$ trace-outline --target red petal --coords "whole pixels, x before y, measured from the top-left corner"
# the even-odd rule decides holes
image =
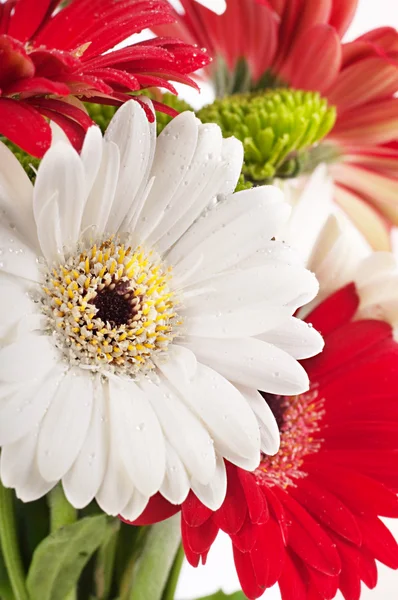
[[[260,526],[253,523],[247,518],[241,529],[235,534],[230,534],[231,541],[240,551],[245,552],[252,550],[256,543],[259,534],[259,530]]]
[[[35,66],[36,72],[36,76],[51,78],[58,78],[60,75],[68,73],[79,68],[81,63],[79,59],[68,52],[64,52],[54,49],[49,50],[45,49],[38,49],[32,51],[29,55]]]
[[[263,588],[273,586],[278,580],[283,570],[286,554],[285,546],[280,526],[281,525],[271,517],[268,522],[257,527],[257,542],[250,553],[253,569],[255,573],[258,584]]]
[[[325,92],[331,87],[339,73],[341,64],[341,43],[335,30],[331,27],[327,25],[317,25],[310,30],[304,31],[292,49],[287,63],[280,73],[281,77],[289,81],[291,86],[300,89],[311,90],[317,90],[321,93]],[[319,56],[322,56],[322,61],[319,61]]]
[[[83,145],[86,130],[77,122],[62,114],[39,106],[39,110],[41,114],[52,120],[60,126],[63,130],[69,139],[74,148],[75,148],[79,153]]]
[[[391,533],[381,520],[375,517],[368,517],[361,515],[357,517],[363,536],[363,544],[371,553],[375,559],[393,569],[398,569],[398,545]]]
[[[28,153],[37,157],[42,157],[45,152],[49,147],[51,142],[51,128],[38,111],[22,102],[4,98],[0,98],[0,133],[9,139]]]
[[[390,63],[382,58],[373,56],[362,60],[343,69],[338,76],[328,96],[329,101],[333,104],[336,104],[340,113],[358,106],[394,95],[398,88],[398,70],[396,65]]]
[[[221,507],[214,515],[214,519],[220,529],[229,534],[236,534],[243,526],[247,512],[246,500],[238,475],[236,467],[227,462],[226,466],[227,470],[227,491],[225,499]]]
[[[36,98],[28,102],[41,109],[47,109],[61,114],[77,122],[85,131],[94,124],[94,123],[88,114],[81,109],[65,101],[48,98]]]
[[[359,555],[356,549],[340,541],[338,543],[338,549],[342,559],[342,563],[343,567],[339,579],[339,587],[345,599],[346,600],[359,600],[361,593],[361,587],[359,571]]]
[[[182,509],[179,505],[173,505],[166,500],[161,494],[158,493],[151,497],[143,513],[134,521],[130,522],[120,517],[119,518],[126,523],[133,525],[149,525],[168,519]]]
[[[348,28],[351,23],[356,11],[358,3],[358,0],[333,0],[332,7],[332,12],[330,16],[329,21],[330,25],[336,29],[340,37],[342,37]]]
[[[211,518],[198,527],[189,527],[183,518],[181,524],[182,533],[184,540],[184,546],[188,545],[192,552],[200,555],[204,553],[207,553],[217,536],[219,529],[217,525],[214,522],[212,518]]]
[[[384,350],[383,341],[392,339],[392,329],[390,325],[381,321],[369,320],[352,322],[330,333],[327,337],[326,343],[322,354],[306,361],[306,367],[310,375],[311,381],[320,383],[321,378],[331,377],[335,378],[337,369],[346,373],[354,367],[357,371],[361,361],[367,361],[371,357],[372,361],[376,359],[378,353]],[[397,359],[398,357],[398,344],[397,346]]]
[[[275,520],[279,525],[282,537],[284,544],[287,544],[288,536],[288,524],[284,508],[282,504],[275,494],[269,487],[263,486],[262,490],[267,500],[270,511]]]
[[[278,496],[284,504],[287,516],[290,521],[288,546],[307,564],[326,574],[333,575],[338,574],[341,568],[339,556],[332,542],[323,529],[309,514],[306,510],[287,493],[281,490],[276,488]]]
[[[19,79],[31,77],[35,74],[35,66],[25,50],[24,46],[19,41],[12,38],[7,35],[0,35],[0,53],[1,59],[0,82],[0,87],[2,90],[7,92],[7,87],[18,81]]]
[[[312,569],[309,569],[308,571],[311,587],[315,587],[319,594],[319,598],[322,600],[331,600],[335,598],[338,589],[339,581],[339,576],[329,576]]]
[[[310,323],[325,336],[339,327],[343,326],[352,319],[359,306],[359,299],[356,290],[355,285],[352,283],[334,293],[330,296],[311,312],[305,320]]]
[[[265,497],[261,491],[260,485],[258,485],[254,475],[242,469],[238,469],[238,475],[245,495],[247,506],[252,523],[263,523],[267,521],[269,517],[268,505]]]
[[[14,5],[14,9],[8,31],[9,35],[14,37],[24,42],[31,38],[39,27],[46,16],[49,8],[53,2],[52,0],[18,0]]]
[[[341,499],[344,503],[354,513],[365,513],[371,515],[376,515],[394,518],[398,518],[398,499],[394,493],[380,483],[371,478],[349,469],[342,467],[335,467],[328,465],[326,469],[309,465],[305,467],[311,478],[319,481],[321,486],[325,487]]]
[[[255,600],[264,594],[264,588],[258,585],[249,553],[242,553],[235,547],[233,547],[234,560],[240,584],[244,593],[250,600]]]
[[[210,518],[213,514],[213,512],[199,501],[199,500],[191,490],[187,498],[182,505],[182,513],[183,519],[189,527],[197,527],[201,525]]]
[[[55,82],[43,77],[32,77],[30,78],[22,79],[13,84],[8,87],[7,92],[9,94],[22,94],[26,97],[33,95],[48,94],[52,94],[62,96],[67,96],[70,92],[68,86],[62,83]]]
[[[303,505],[314,517],[316,521],[324,524],[329,527],[341,536],[358,545],[361,543],[361,532],[353,515],[337,496],[326,489],[315,484],[309,476],[299,482],[296,488],[292,488],[291,493],[299,503]],[[349,487],[352,488],[353,484]]]
[[[305,583],[298,567],[290,556],[286,554],[286,562],[281,576],[279,582],[279,586],[281,593],[282,600],[308,600],[307,591]]]

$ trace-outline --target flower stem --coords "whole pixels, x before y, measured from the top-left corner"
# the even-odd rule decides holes
[[[183,549],[182,544],[180,544],[172,567],[169,576],[162,598],[162,600],[174,600],[177,586],[179,578],[185,555]]]
[[[161,600],[172,568],[181,539],[180,528],[180,516],[176,515],[168,519],[151,527],[141,553],[137,560],[133,573],[131,592],[127,600]]]
[[[66,525],[76,522],[77,518],[77,510],[67,501],[61,485],[57,485],[48,495],[50,511],[50,525],[51,533]]]
[[[16,600],[28,600],[28,596],[25,583],[25,575],[19,550],[14,509],[14,499],[12,490],[5,488],[0,481],[0,541],[5,564],[13,592]]]
[[[48,500],[50,511],[50,529],[52,533],[64,526],[69,525],[77,521],[77,511],[67,500],[62,487],[59,483],[48,495]],[[65,600],[77,600],[77,591],[75,586],[70,591]]]

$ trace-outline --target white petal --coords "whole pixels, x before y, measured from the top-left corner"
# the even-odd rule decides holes
[[[265,454],[274,455],[278,452],[280,445],[280,434],[277,422],[273,414],[266,401],[256,389],[248,388],[242,386],[238,386],[238,388],[244,396],[258,419],[260,429],[261,441],[261,449]]]
[[[133,381],[112,377],[109,381],[110,407],[111,414],[117,428],[117,441],[121,458],[128,473],[135,487],[146,496],[151,496],[157,492],[163,480],[165,471],[165,451],[163,435],[157,417],[144,393]]]
[[[36,282],[40,281],[40,274],[37,261],[37,254],[24,242],[21,234],[11,228],[11,222],[9,227],[3,219],[0,225],[0,274],[2,272]]]
[[[16,488],[16,493],[18,498],[25,502],[33,501],[43,496],[56,485],[57,481],[48,482],[43,479],[38,470],[36,458],[36,451],[38,434],[37,435],[37,427],[26,436],[20,440],[12,444],[4,446],[1,453],[1,480],[6,487],[11,487]]]
[[[90,194],[91,189],[99,171],[102,159],[103,137],[100,128],[97,126],[91,126],[87,131],[81,151],[80,156],[85,171],[86,191],[86,195]]]
[[[275,240],[272,240],[267,242],[257,251],[237,264],[236,268],[245,269],[264,266],[266,264],[273,264],[277,261],[293,266],[305,267],[304,262],[296,250],[283,242]]]
[[[216,370],[229,380],[242,385],[274,394],[293,395],[305,392],[309,387],[308,377],[302,366],[287,353],[272,345],[255,338],[245,338],[233,340],[211,339],[194,337],[184,340],[184,345],[192,350],[199,360]]]
[[[318,290],[318,283],[313,274],[303,268],[275,262],[274,263],[242,271],[238,270],[226,273],[202,283],[202,289],[198,286],[194,286],[188,290],[194,295],[186,299],[187,308],[181,311],[186,327],[187,334],[211,337],[242,337],[256,335],[276,326],[290,317],[298,307],[314,298]]]
[[[58,352],[52,343],[52,340],[46,336],[38,336],[32,334],[24,339],[0,349],[0,379],[5,382],[26,381],[37,382],[42,380],[57,362],[58,356]]]
[[[306,262],[324,225],[333,208],[334,185],[332,179],[328,174],[328,170],[326,164],[321,164],[315,170],[310,177],[291,180],[284,184],[282,188],[286,195],[287,200],[293,205],[292,215],[285,227],[280,234],[280,238],[293,246]]]
[[[51,403],[54,397],[65,372],[65,367],[61,364],[52,369],[46,377],[32,387],[31,383],[21,386],[18,392],[10,395],[7,400],[0,402],[0,445],[11,444],[24,436],[39,424]]]
[[[190,279],[191,284],[204,280],[220,272],[229,269],[260,248],[276,234],[278,228],[287,218],[290,212],[289,206],[283,202],[281,193],[278,189],[271,186],[264,186],[232,195],[195,223],[170,252],[167,260],[174,268],[174,275],[178,280],[202,256],[202,262],[200,268]]]
[[[150,176],[155,178],[151,191],[143,208],[138,223],[138,232],[142,239],[146,239],[160,221],[162,214],[179,187],[192,160],[197,145],[199,122],[192,112],[188,111],[180,114],[170,122],[157,139],[155,155]]]
[[[38,237],[42,254],[50,264],[58,257],[58,260],[64,260],[64,240],[61,228],[61,218],[59,210],[58,197],[58,192],[54,192],[53,196],[49,198],[41,211],[36,217],[36,222]]]
[[[234,138],[222,139],[220,128],[212,123],[199,126],[198,144],[192,162],[186,174],[185,180],[181,183],[178,197],[174,203],[174,211],[168,209],[160,224],[163,230],[163,237],[156,242],[160,252],[166,252],[188,229],[192,224],[215,199],[219,195],[225,193],[231,193],[234,189],[241,170],[243,159],[243,149],[241,143]]]
[[[319,332],[314,329],[311,325],[301,320],[291,316],[290,318],[276,327],[275,329],[269,330],[259,336],[259,339],[274,345],[286,352],[296,359],[303,359],[311,357],[321,352],[324,346],[324,342],[322,337]]]
[[[93,406],[91,420],[85,441],[77,458],[68,472],[63,478],[62,482],[66,497],[73,506],[77,508],[83,508],[91,502],[97,493],[103,480],[107,463],[108,447],[108,428],[106,422],[106,418],[105,401],[102,388],[102,384],[99,377],[95,381]]]
[[[109,445],[109,449],[107,465],[102,484],[96,496],[96,500],[102,510],[106,513],[115,516],[119,514],[126,505],[131,497],[134,490],[134,486],[129,477],[119,454],[118,439],[118,430],[110,412],[108,382],[104,384],[106,410],[107,418],[106,422],[108,427]]]
[[[255,336],[260,334],[275,326],[276,323],[283,322],[288,318],[293,311],[289,308],[283,307],[269,307],[266,302],[253,306],[248,306],[244,308],[236,309],[226,309],[218,311],[214,314],[200,314],[196,315],[193,309],[189,311],[180,311],[181,316],[184,318],[184,327],[187,335],[192,336],[222,338],[234,338],[248,336]]]
[[[204,422],[213,436],[216,450],[220,447],[225,448],[247,459],[251,459],[253,463],[253,469],[257,467],[259,462],[260,438],[258,425],[255,416],[245,400],[237,389],[221,375],[207,366],[198,363],[195,376],[189,381],[181,376],[180,372],[171,361],[159,365],[159,368],[170,382],[181,394],[185,402]]]
[[[166,468],[165,477],[159,491],[167,500],[173,504],[181,504],[186,498],[190,489],[190,484],[187,473],[181,460],[171,444],[166,440]]]
[[[3,223],[7,222],[13,224],[22,240],[23,238],[31,248],[37,250],[38,246],[33,216],[32,204],[33,186],[21,165],[10,149],[0,141],[0,209]]]
[[[177,228],[184,233],[201,212],[218,193],[219,185],[215,187],[213,181],[222,164],[221,154],[222,144],[222,136],[220,128],[215,124],[199,125],[197,144],[188,169],[185,172],[182,180],[170,200],[161,222],[152,232],[147,242],[152,245],[164,236],[168,239],[157,246],[161,252],[175,242],[181,234],[176,233]]]
[[[213,511],[218,510],[221,506],[225,498],[227,487],[227,479],[225,465],[223,458],[217,455],[217,465],[214,477],[210,483],[206,486],[204,486],[194,480],[191,480],[191,487],[195,494],[202,503]]]
[[[37,310],[36,306],[30,298],[28,292],[29,287],[26,281],[19,278],[11,277],[4,274],[0,274],[0,284],[1,288],[0,301],[0,338],[6,335],[7,331],[14,326],[21,319],[27,315],[31,314]]]
[[[272,308],[289,304],[301,296],[310,299],[314,296],[318,288],[314,275],[302,267],[284,264],[277,261],[273,261],[260,266],[244,269],[238,269],[220,274],[199,284],[184,288],[184,305],[195,314],[210,314],[222,310],[240,309],[254,307],[261,303],[267,302]]]
[[[61,141],[67,143],[71,143],[69,139],[63,129],[53,121],[50,121],[51,135],[51,146],[52,146]]]
[[[70,468],[78,455],[86,437],[91,418],[93,399],[93,382],[91,374],[78,368],[72,368],[63,379],[51,404],[44,418],[40,429],[38,445],[38,466],[42,477],[48,481],[53,481],[62,478]]]
[[[40,165],[34,189],[33,202],[34,213],[36,222],[43,221],[47,215],[49,226],[59,226],[53,223],[54,211],[49,210],[53,202],[57,204],[59,216],[62,245],[69,245],[76,242],[79,237],[82,218],[86,197],[86,186],[85,173],[82,162],[78,154],[71,145],[63,142],[58,142],[55,146],[51,147],[45,155]],[[58,258],[54,253],[53,260]]]
[[[149,497],[141,494],[138,490],[134,490],[132,497],[128,503],[121,512],[121,516],[125,519],[129,521],[133,521],[137,519],[145,509],[149,501]]]
[[[114,199],[117,187],[120,164],[120,156],[118,146],[112,142],[104,142],[102,148],[102,159],[98,174],[94,182],[85,207],[82,222],[82,231],[94,225],[95,231],[100,234],[105,232],[106,226]]]
[[[185,405],[181,398],[163,381],[160,385],[144,380],[140,385],[149,399],[158,417],[165,435],[179,456],[191,476],[206,484],[211,480],[215,469],[215,455],[211,437],[203,425]]]
[[[197,2],[210,10],[215,13],[219,15],[223,13],[226,9],[226,4],[225,0],[196,0]]]
[[[115,196],[106,227],[107,231],[116,232],[120,227],[124,219],[132,207],[139,199],[139,195],[145,186],[148,178],[148,174],[151,164],[153,147],[156,143],[155,132],[156,123],[150,124],[144,110],[137,101],[131,100],[120,107],[109,125],[104,138],[116,144],[120,154],[120,169]]]

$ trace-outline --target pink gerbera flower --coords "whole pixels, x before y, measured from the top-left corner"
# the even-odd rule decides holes
[[[293,88],[318,91],[337,107],[337,123],[313,159],[330,161],[337,186],[336,199],[375,249],[388,249],[390,244],[389,229],[390,224],[398,225],[398,100],[395,96],[398,89],[398,33],[394,28],[386,27],[374,30],[349,43],[342,43],[341,39],[354,16],[358,0],[229,0],[225,14],[217,16],[190,0],[182,0],[185,14],[179,16],[179,23],[163,28],[163,32],[178,34],[183,39],[206,48],[215,59],[207,72],[213,80],[220,95],[278,85],[287,85]]]
[[[191,45],[174,38],[157,38],[134,44],[118,50],[109,51],[122,41],[145,28],[173,22],[175,18],[167,0],[72,0],[65,8],[59,7],[61,0],[6,0],[0,3],[0,133],[33,155],[41,157],[51,142],[51,130],[47,119],[53,120],[62,127],[76,148],[80,147],[86,130],[93,122],[74,98],[85,101],[119,105],[131,98],[131,93],[150,87],[162,87],[176,93],[169,80],[195,85],[187,75],[209,62],[206,54]],[[168,107],[154,102],[155,108],[170,112]],[[154,116],[143,102],[151,120]]]

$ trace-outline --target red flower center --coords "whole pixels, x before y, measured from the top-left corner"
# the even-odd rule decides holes
[[[305,393],[297,396],[287,397],[262,393],[273,413],[280,429],[281,437],[280,451],[274,456],[264,455],[258,468],[255,473],[258,480],[269,485],[277,485],[283,488],[294,485],[294,479],[306,477],[306,473],[301,468],[305,456],[319,451],[323,441],[315,435],[320,429],[320,422],[324,413],[324,399],[319,397],[318,389],[313,389]]]

